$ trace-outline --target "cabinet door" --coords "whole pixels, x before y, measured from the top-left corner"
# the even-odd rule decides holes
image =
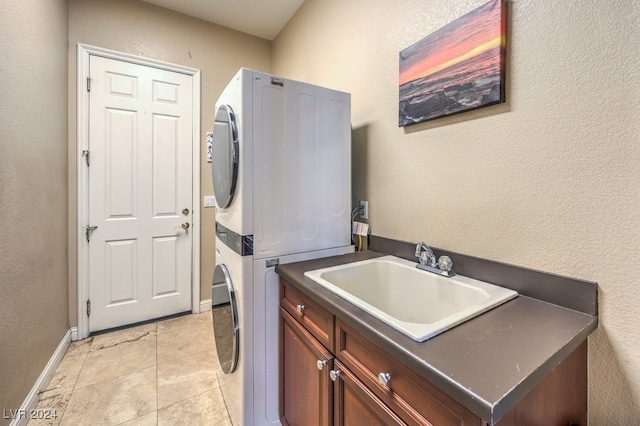
[[[329,378],[329,372],[333,367],[333,355],[282,308],[280,308],[282,331],[282,388],[281,409],[282,421],[283,425],[300,426],[327,426],[331,425],[333,413],[333,383]]]
[[[402,420],[347,369],[336,359],[334,370],[332,376],[337,377],[334,386],[335,419],[334,420],[336,426],[368,426],[377,425],[381,426],[394,425],[406,425]]]

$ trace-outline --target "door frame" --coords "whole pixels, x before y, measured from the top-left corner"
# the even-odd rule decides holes
[[[201,102],[200,98],[201,84],[201,73],[198,69],[133,55],[80,43],[77,46],[77,79],[76,83],[77,109],[77,133],[76,156],[77,178],[77,217],[76,221],[77,239],[77,339],[83,339],[89,336],[89,320],[86,314],[86,303],[89,293],[89,267],[88,244],[83,230],[88,224],[88,197],[89,193],[88,172],[83,152],[88,149],[89,133],[89,92],[85,89],[89,75],[89,60],[92,55],[170,71],[191,76],[193,83],[193,109],[192,138],[193,142],[192,177],[192,223],[194,232],[192,234],[192,313],[200,313],[200,212],[200,150]]]

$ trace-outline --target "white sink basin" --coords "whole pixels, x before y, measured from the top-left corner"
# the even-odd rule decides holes
[[[322,286],[352,303],[417,341],[424,341],[457,325],[499,305],[517,296],[515,291],[459,275],[448,278],[416,268],[416,263],[393,256],[386,256],[378,258],[305,272],[306,276]]]

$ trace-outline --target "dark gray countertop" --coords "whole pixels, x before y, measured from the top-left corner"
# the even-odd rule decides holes
[[[352,304],[305,277],[303,272],[376,257],[384,255],[371,251],[356,253],[277,266],[276,273],[342,320],[491,425],[498,421],[531,390],[585,340],[597,326],[597,316],[584,313],[522,295],[492,310],[422,343],[413,340]]]

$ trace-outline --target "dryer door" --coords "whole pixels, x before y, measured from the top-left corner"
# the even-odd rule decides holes
[[[220,208],[226,208],[231,204],[235,192],[238,175],[239,157],[238,129],[234,112],[230,106],[226,105],[222,105],[217,109],[213,131],[212,152],[212,161],[211,166],[215,199]]]
[[[212,284],[214,289],[220,285],[226,287],[227,292],[221,292],[213,291],[212,310],[213,325],[215,341],[220,365],[224,373],[228,374],[234,372],[237,368],[239,353],[239,336],[238,313],[234,286],[230,275],[226,266],[222,264],[215,267]]]

